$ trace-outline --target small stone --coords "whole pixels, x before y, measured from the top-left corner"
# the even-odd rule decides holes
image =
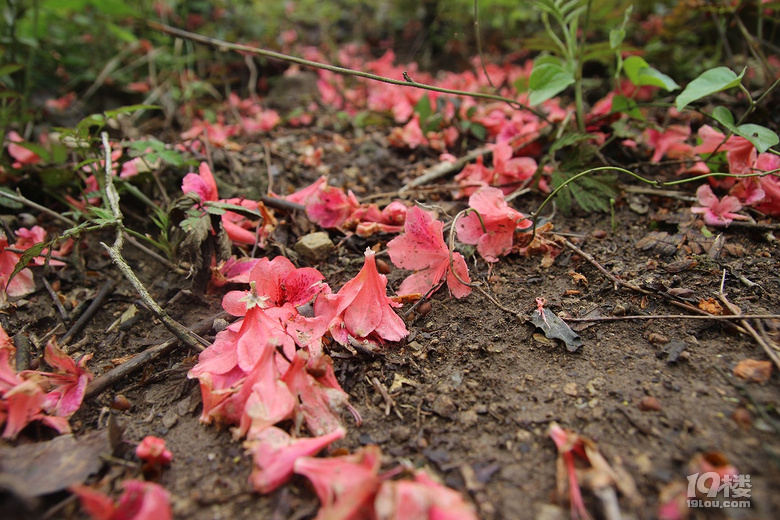
[[[130,409],[132,405],[130,401],[125,396],[121,394],[116,394],[112,400],[110,407],[113,409],[121,411],[126,411]]]
[[[734,410],[731,417],[740,427],[744,429],[748,429],[752,426],[753,420],[751,414],[745,407],[741,407]]]
[[[666,344],[670,342],[670,339],[666,336],[662,334],[653,332],[648,334],[647,338],[650,343],[657,345],[662,344]]]
[[[655,397],[651,396],[646,396],[641,399],[637,405],[637,408],[642,411],[659,411],[663,408],[660,400]]]
[[[395,426],[390,431],[390,435],[393,440],[398,443],[402,443],[406,441],[410,438],[411,434],[411,429],[406,426]]]
[[[163,416],[162,421],[164,427],[169,429],[177,423],[179,417],[177,411],[171,408],[169,408]]]
[[[385,261],[382,259],[375,259],[377,270],[380,274],[389,274],[391,271],[390,265]]]
[[[456,411],[456,407],[454,402],[449,396],[445,395],[439,395],[434,401],[432,405],[432,410],[438,415],[443,417],[448,418]]]
[[[578,391],[577,384],[574,382],[570,382],[565,384],[563,388],[563,392],[567,395],[574,397],[578,396]]]
[[[314,232],[300,238],[294,247],[295,251],[311,263],[317,263],[325,261],[333,250],[335,246],[326,232]]]
[[[606,238],[607,234],[606,230],[598,229],[594,230],[592,234],[594,238],[598,239],[602,239]]]
[[[424,316],[431,312],[432,308],[432,304],[428,301],[421,303],[416,309],[416,311],[419,315]]]
[[[478,417],[476,411],[471,409],[459,413],[458,417],[458,421],[464,428],[468,428],[475,425],[478,421]]]

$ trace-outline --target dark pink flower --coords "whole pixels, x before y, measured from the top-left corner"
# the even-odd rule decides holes
[[[697,196],[699,203],[703,206],[697,207],[692,207],[691,212],[704,215],[704,219],[706,224],[714,226],[727,226],[734,220],[749,220],[749,217],[735,213],[741,209],[742,205],[737,197],[731,196],[725,196],[721,201],[714,194],[709,184],[702,184],[697,191]]]
[[[463,243],[476,245],[479,253],[487,262],[497,262],[499,257],[507,254],[512,249],[514,232],[517,227],[527,227],[532,224],[522,214],[508,206],[501,191],[496,188],[484,187],[469,197],[469,206],[478,212],[479,216],[473,213],[468,214],[457,222],[456,228],[458,239]]]
[[[660,161],[665,155],[672,158],[687,157],[691,155],[694,150],[693,146],[685,142],[690,136],[690,128],[686,126],[676,125],[671,125],[662,132],[651,128],[645,130],[644,137],[646,142],[654,151],[651,162],[656,163]]]
[[[53,339],[48,342],[44,352],[44,360],[54,369],[53,373],[38,372],[34,373],[45,378],[47,385],[54,388],[47,393],[44,408],[51,414],[63,417],[69,417],[78,410],[83,400],[87,384],[93,379],[93,375],[86,367],[86,363],[92,358],[92,354],[87,354],[81,357],[77,363],[55,344]]]
[[[157,466],[166,466],[170,464],[173,458],[172,452],[166,448],[165,440],[161,438],[149,435],[145,437],[136,448],[135,453],[138,458],[150,464]]]
[[[114,504],[110,497],[90,487],[82,485],[71,486],[69,490],[79,497],[82,507],[94,520],[171,520],[172,516],[169,493],[161,486],[154,483],[135,480],[125,480],[123,484],[124,490],[117,504]]]
[[[250,481],[254,489],[263,494],[271,492],[288,481],[293,474],[293,469],[297,460],[317,453],[333,442],[344,437],[345,433],[344,429],[338,429],[318,437],[293,439],[288,433],[276,427],[271,426],[249,436],[244,445],[253,455],[253,468]]]
[[[399,294],[426,293],[446,278],[450,293],[457,298],[466,297],[472,289],[458,281],[450,268],[450,253],[443,237],[443,222],[434,219],[420,208],[415,206],[408,213],[404,227],[404,233],[387,244],[388,253],[393,263],[400,268],[417,271],[404,280],[398,290]],[[453,252],[453,264],[457,275],[468,284],[470,280],[465,260],[459,252]]]
[[[35,291],[35,285],[32,271],[26,267],[19,272],[9,283],[8,280],[16,265],[20,259],[21,255],[8,250],[8,242],[6,236],[0,231],[0,302],[5,302],[6,296],[15,297],[22,297]]]
[[[400,306],[389,298],[386,293],[386,277],[378,273],[376,266],[375,253],[368,248],[365,253],[365,262],[361,271],[344,285],[335,297],[318,298],[315,302],[315,314],[329,314],[324,306],[335,306],[335,317],[330,326],[331,333],[338,343],[346,344],[351,336],[356,339],[362,340],[370,336],[380,341],[398,341],[409,334],[404,322],[391,308]]]
[[[356,453],[339,457],[322,458],[302,457],[295,461],[294,471],[309,479],[320,501],[319,517],[343,520],[357,520],[374,518],[374,498],[379,488],[380,481],[378,474],[381,461],[381,452],[377,446],[372,445],[361,448]]]
[[[434,481],[424,470],[415,471],[414,480],[399,480],[383,482],[375,499],[375,508],[377,517],[383,520],[427,519],[448,520],[477,520],[477,514],[473,507],[462,498],[461,494]]]

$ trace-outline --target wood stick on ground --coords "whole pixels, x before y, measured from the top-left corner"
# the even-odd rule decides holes
[[[757,314],[755,315],[639,315],[617,316],[597,316],[590,318],[586,317],[572,318],[561,318],[568,322],[596,322],[617,321],[640,320],[667,319],[671,320],[674,319],[723,320],[765,319],[780,319],[780,314]]]
[[[156,359],[172,351],[181,343],[179,338],[174,337],[160,344],[151,347],[93,380],[87,387],[84,398],[90,398],[98,396],[109,387],[142,368]],[[193,333],[200,335],[208,333],[213,327],[214,321],[218,319],[229,319],[229,315],[225,312],[221,312],[214,316],[201,320],[189,328]]]
[[[422,175],[412,180],[403,186],[398,192],[401,193],[430,182],[440,178],[453,172],[462,170],[466,164],[474,160],[480,156],[487,158],[491,157],[493,152],[491,148],[483,147],[474,150],[454,162],[442,162],[430,168],[423,170]]]
[[[614,275],[606,270],[594,257],[583,250],[566,239],[563,240],[567,247],[582,257],[595,267],[613,283],[615,290],[620,286],[645,295],[652,295],[657,294],[663,297],[672,305],[701,316],[713,316],[713,315],[698,308],[675,300],[670,296],[662,293],[649,291],[619,279]],[[748,333],[743,327],[725,320],[725,324],[733,330],[743,333]]]
[[[59,340],[60,346],[67,344],[73,337],[81,331],[94,316],[98,310],[102,308],[105,300],[114,288],[114,280],[108,280],[101,288],[91,303],[84,312],[65,334]]]
[[[769,358],[771,359],[778,369],[780,369],[780,357],[777,352],[773,349],[746,319],[743,318],[739,320],[742,326],[754,339],[761,347]],[[730,302],[724,293],[720,292],[718,295],[718,299],[735,315],[740,315],[741,313],[740,309]]]

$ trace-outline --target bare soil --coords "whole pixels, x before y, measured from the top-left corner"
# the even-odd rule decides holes
[[[780,393],[776,374],[766,383],[747,383],[732,374],[742,359],[768,359],[755,340],[720,321],[678,319],[572,322],[585,343],[574,353],[557,340],[548,340],[528,321],[499,309],[477,292],[462,300],[450,299],[443,290],[433,298],[430,313],[406,317],[411,336],[375,355],[332,349],[337,376],[364,420],[360,428],[345,414],[348,436],[333,446],[351,451],[367,443],[381,446],[388,468],[403,460],[428,469],[473,501],[483,519],[567,518],[568,511],[550,509],[549,504],[567,505],[567,497],[556,496],[556,449],[547,432],[552,421],[594,440],[609,463],[622,466],[636,481],[642,504],[619,498],[627,518],[655,518],[661,489],[674,480],[686,483],[688,462],[699,452],[720,452],[752,482],[751,507],[731,510],[693,509],[692,518],[778,518],[780,514]],[[566,248],[551,267],[542,268],[538,257],[505,257],[490,272],[483,261],[468,259],[473,279],[482,280],[498,301],[528,318],[543,297],[551,310],[562,316],[687,315],[660,293],[674,287],[693,306],[719,293],[725,268],[724,292],[745,314],[780,314],[777,241],[768,239],[766,230],[724,229],[725,245],[717,256],[698,250],[693,236],[666,256],[635,247],[651,230],[676,232],[679,226],[653,217],[659,208],[679,217],[683,229],[695,229],[689,202],[643,195],[649,213],[634,212],[625,197],[615,206],[615,215],[555,214],[555,231],[563,233],[614,275],[652,292],[648,295],[617,288],[590,263]],[[171,492],[175,519],[313,518],[318,500],[301,477],[268,496],[254,494],[248,482],[251,460],[230,433],[199,424],[200,394],[197,384],[185,376],[197,359],[195,353],[179,348],[86,402],[71,422],[77,437],[105,428],[110,413],[123,430],[121,447],[96,475],[115,482],[136,474],[131,445],[149,434],[164,437],[175,458],[158,480]],[[432,154],[398,152],[387,147],[380,132],[349,137],[336,145],[331,132],[279,130],[268,142],[276,192],[285,193],[308,184],[326,170],[333,184],[351,188],[360,196],[392,191],[436,161]],[[138,298],[100,249],[96,235],[87,238],[86,272],[63,270],[46,275],[73,302],[89,301],[108,278],[118,282],[84,332],[70,341],[76,353],[94,352],[90,366],[98,375],[171,336],[149,313],[127,330],[106,330]],[[188,291],[188,282],[128,245],[124,249],[132,267],[173,317],[187,326],[220,313],[221,292],[200,296]],[[255,143],[238,151],[213,154],[221,188],[245,185],[262,193],[268,180],[263,148]],[[335,291],[358,271],[365,246],[388,241],[391,235],[366,241],[332,232],[337,249],[319,268]],[[40,339],[60,321],[48,293],[41,289],[6,317],[8,331],[26,329]],[[82,518],[77,505],[63,491],[37,499],[20,517]],[[300,266],[307,265],[292,253],[292,245],[309,224],[302,215],[285,215],[268,255],[287,254]],[[321,170],[300,167],[294,149],[307,144],[325,148]],[[446,189],[415,193],[414,198],[457,210]],[[533,197],[514,201],[519,211],[531,212],[541,200]],[[604,517],[598,500],[586,490],[586,504],[596,518]],[[777,342],[780,320],[764,320],[762,329]],[[44,428],[26,429],[20,444],[47,436]],[[373,379],[390,390],[394,404],[390,407],[372,383]],[[108,408],[118,394],[130,400],[126,411]],[[396,269],[387,276],[396,288],[406,273]],[[682,260],[696,260],[689,268],[680,270]],[[659,400],[647,410],[647,397]]]

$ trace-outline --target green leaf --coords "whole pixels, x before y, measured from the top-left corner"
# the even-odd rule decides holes
[[[1,66],[0,67],[0,76],[4,76],[9,75],[15,72],[24,68],[23,65],[15,64],[6,64]]]
[[[625,38],[626,34],[625,28],[620,28],[611,30],[609,37],[610,48],[614,50],[620,46]]]
[[[688,84],[684,90],[677,97],[675,101],[677,110],[680,111],[692,102],[712,94],[738,86],[741,82],[746,70],[746,68],[738,75],[726,67],[718,67],[704,72]]]
[[[746,139],[753,144],[760,153],[764,153],[771,147],[780,143],[780,139],[775,132],[766,127],[754,124],[744,124],[737,127],[732,114],[728,109],[722,106],[718,106],[713,111],[711,116],[728,130]]]
[[[239,205],[215,201],[210,201],[203,203],[209,213],[219,215],[224,214],[225,211],[232,211],[248,218],[263,219],[262,214],[257,211],[249,209]]]
[[[414,108],[414,112],[418,114],[420,122],[423,123],[431,116],[433,112],[430,100],[426,93],[417,103]]]
[[[30,263],[32,259],[40,255],[44,248],[51,243],[41,242],[33,245],[27,249],[22,254],[19,260],[8,278],[7,284],[10,284],[14,277]]]
[[[638,56],[630,56],[624,60],[623,67],[627,76],[632,83],[637,86],[655,86],[670,91],[678,89],[679,85],[670,77],[653,68],[642,58]]]
[[[575,82],[573,74],[562,66],[558,64],[550,63],[544,63],[540,65],[535,65],[529,79],[529,88],[530,92],[529,103],[533,107],[557,95]]]
[[[622,95],[615,95],[612,101],[611,113],[623,113],[636,120],[644,121],[646,119],[639,109],[635,101]]]
[[[754,124],[744,124],[737,127],[736,133],[752,143],[760,153],[764,153],[771,147],[780,143],[780,139],[776,133],[765,127]]]
[[[106,118],[116,118],[117,115],[132,113],[141,110],[157,110],[162,108],[158,105],[153,105],[137,104],[118,108],[118,109],[107,111],[105,113]]]
[[[0,195],[0,205],[12,209],[19,209],[25,206],[21,203],[6,197]],[[0,192],[6,193],[14,197],[19,196],[11,190],[4,187],[0,187]]]

